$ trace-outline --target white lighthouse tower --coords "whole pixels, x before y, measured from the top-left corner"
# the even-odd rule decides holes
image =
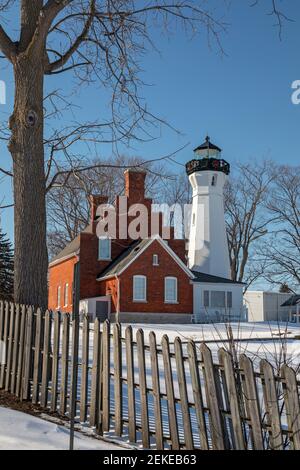
[[[191,270],[223,278],[230,279],[230,269],[228,245],[225,225],[223,192],[224,186],[227,176],[230,172],[230,166],[225,160],[221,159],[221,149],[215,145],[211,143],[208,136],[205,142],[194,150],[195,158],[186,165],[187,173],[193,189],[192,217],[190,229],[188,259],[188,263]]]

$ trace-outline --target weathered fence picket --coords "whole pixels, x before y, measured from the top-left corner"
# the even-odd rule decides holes
[[[58,384],[59,364],[60,342],[61,320],[60,312],[54,312],[54,329],[53,342],[52,365],[52,376],[51,383],[52,381],[51,392],[51,412],[55,412],[57,408],[58,392]]]
[[[81,371],[81,383],[80,406],[80,421],[85,423],[87,416],[87,403],[88,381],[88,377],[89,355],[89,319],[86,315],[83,320],[82,337],[82,348]]]
[[[162,339],[162,349],[164,368],[166,390],[168,406],[169,422],[169,428],[171,444],[172,449],[176,450],[180,450],[180,443],[179,438],[178,427],[174,389],[170,352],[169,339],[167,335],[164,335]]]
[[[262,430],[262,426],[261,415],[258,396],[256,382],[254,372],[253,363],[246,355],[242,354],[240,358],[240,366],[243,372],[242,378],[243,384],[243,394],[246,406],[250,421],[251,434],[253,445],[254,450],[261,450],[264,448]]]
[[[202,449],[291,449],[300,450],[300,422],[299,381],[294,370],[285,364],[275,376],[273,366],[266,360],[260,361],[260,370],[254,370],[253,361],[243,353],[239,359],[224,349],[218,350],[218,364],[213,360],[211,350],[203,343],[198,350],[192,340],[184,344],[179,337],[171,344],[166,334],[159,345],[153,331],[145,338],[143,330],[139,329],[134,340],[132,326],[127,327],[123,332],[121,325],[115,323],[111,333],[109,320],[102,325],[97,318],[91,325],[88,318],[84,318],[82,328],[77,328],[74,319],[70,322],[70,315],[46,311],[0,301],[0,339],[4,348],[0,372],[0,388],[34,404],[64,416],[69,416],[72,403],[79,406],[79,420],[95,428],[99,434],[109,431],[134,443],[142,444],[143,448]],[[71,352],[70,347],[71,329],[72,333]]]
[[[154,407],[155,425],[155,429],[156,449],[160,450],[164,449],[163,426],[162,412],[161,405],[161,394],[159,374],[159,367],[158,360],[157,347],[156,336],[154,332],[150,332],[149,338],[151,361],[152,385],[153,391]]]
[[[12,360],[13,344],[14,327],[15,319],[15,307],[13,303],[11,303],[10,306],[10,316],[9,327],[8,342],[7,359],[6,366],[5,387],[5,391],[8,391],[10,387],[11,377]]]
[[[110,428],[110,325],[108,321],[105,321],[103,325],[102,345],[103,363],[103,371],[102,369],[103,376],[102,381],[103,379],[102,412],[103,412],[102,419],[102,428],[103,432],[108,432]]]
[[[60,406],[59,411],[63,416],[66,412],[67,403],[68,383],[68,368],[69,352],[70,330],[70,318],[69,314],[64,314],[63,317],[62,343],[61,362],[61,369],[60,392]]]
[[[101,348],[100,339],[101,341],[100,332],[100,322],[98,318],[96,318],[94,324],[93,347],[93,357],[92,370],[91,383],[90,416],[89,423],[91,427],[96,426],[97,422],[97,418],[99,402],[98,403],[99,396],[100,374],[100,358]]]
[[[144,333],[142,329],[139,329],[136,334],[137,348],[138,365],[139,373],[139,389],[140,393],[141,413],[141,425],[142,441],[144,448],[148,448],[150,444],[149,425],[148,403],[146,375],[145,358]]]
[[[15,393],[16,384],[17,364],[18,354],[19,344],[20,322],[21,318],[20,317],[20,306],[21,305],[17,304],[15,310],[15,320],[14,333],[13,342],[12,363],[11,380],[11,384],[10,389],[11,393]]]
[[[127,386],[128,408],[128,422],[129,442],[136,442],[136,418],[135,399],[134,376],[134,360],[133,341],[132,326],[127,326],[125,333],[126,361],[127,369]]]

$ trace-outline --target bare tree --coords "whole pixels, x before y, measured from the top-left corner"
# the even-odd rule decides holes
[[[253,163],[249,164],[239,164],[237,175],[232,176],[225,188],[225,209],[230,258],[231,274],[232,279],[236,281],[245,282],[248,286],[261,276],[264,272],[266,261],[259,249],[259,245],[262,239],[267,235],[269,226],[273,217],[267,213],[265,207],[268,197],[268,192],[274,176],[270,174],[269,169],[272,163],[265,161],[260,164]]]
[[[263,246],[268,259],[268,264],[265,276],[269,283],[278,285],[287,284],[291,288],[298,289],[300,282],[300,167],[279,166],[273,171],[274,182],[270,198],[267,207],[271,215],[274,220],[273,229],[267,244]]]
[[[4,21],[0,27],[0,48],[5,59],[12,64],[15,84],[14,110],[9,122],[10,133],[8,146],[13,160],[15,249],[15,274],[14,285],[16,302],[36,304],[46,307],[47,301],[47,275],[48,261],[46,239],[46,178],[52,171],[57,151],[64,152],[85,133],[85,138],[96,143],[107,139],[116,143],[134,138],[150,138],[149,126],[156,119],[149,111],[140,96],[141,81],[139,59],[152,43],[151,34],[153,25],[167,29],[173,25],[178,27],[179,23],[193,33],[199,28],[205,28],[217,41],[222,27],[197,0],[152,0],[148,2],[132,0],[23,0],[19,2],[20,24],[16,39],[9,36],[3,24],[15,15],[16,1],[4,0],[0,2],[0,10]],[[72,72],[79,84],[96,82],[111,91],[111,117],[107,122],[75,123],[63,137],[59,131],[47,139],[49,159],[45,170],[45,148],[44,99],[50,94],[45,92],[45,76],[60,74],[68,71]]]

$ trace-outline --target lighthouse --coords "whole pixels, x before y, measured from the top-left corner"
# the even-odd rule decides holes
[[[188,261],[189,268],[193,271],[223,278],[230,279],[230,271],[229,254],[225,223],[224,208],[224,185],[230,172],[230,164],[221,158],[221,149],[210,141],[210,137],[206,137],[205,142],[194,150],[195,158],[187,163],[186,169],[193,192],[192,208],[189,240]]]

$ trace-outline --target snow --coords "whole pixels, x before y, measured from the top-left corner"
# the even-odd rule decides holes
[[[0,450],[67,450],[69,445],[69,429],[61,425],[46,421],[40,418],[27,414],[7,408],[0,407]],[[76,431],[74,447],[77,450],[120,450],[120,447],[114,444],[86,436]]]
[[[135,324],[131,325],[135,333],[139,329],[144,329],[145,340],[147,340],[148,334],[152,331],[156,332],[157,341],[160,342],[165,333],[172,343],[177,336],[183,341],[191,339],[195,341],[205,341],[207,342],[214,341],[219,343],[227,339],[227,332],[226,330],[227,324],[223,323],[213,323],[211,324],[184,324],[180,325],[170,324],[159,324],[155,325],[143,324]],[[231,328],[235,339],[262,339],[279,337],[279,333],[284,334],[286,331],[286,338],[293,337],[300,334],[300,324],[267,322],[259,322],[255,323],[230,323]],[[122,323],[123,332],[127,325]]]

